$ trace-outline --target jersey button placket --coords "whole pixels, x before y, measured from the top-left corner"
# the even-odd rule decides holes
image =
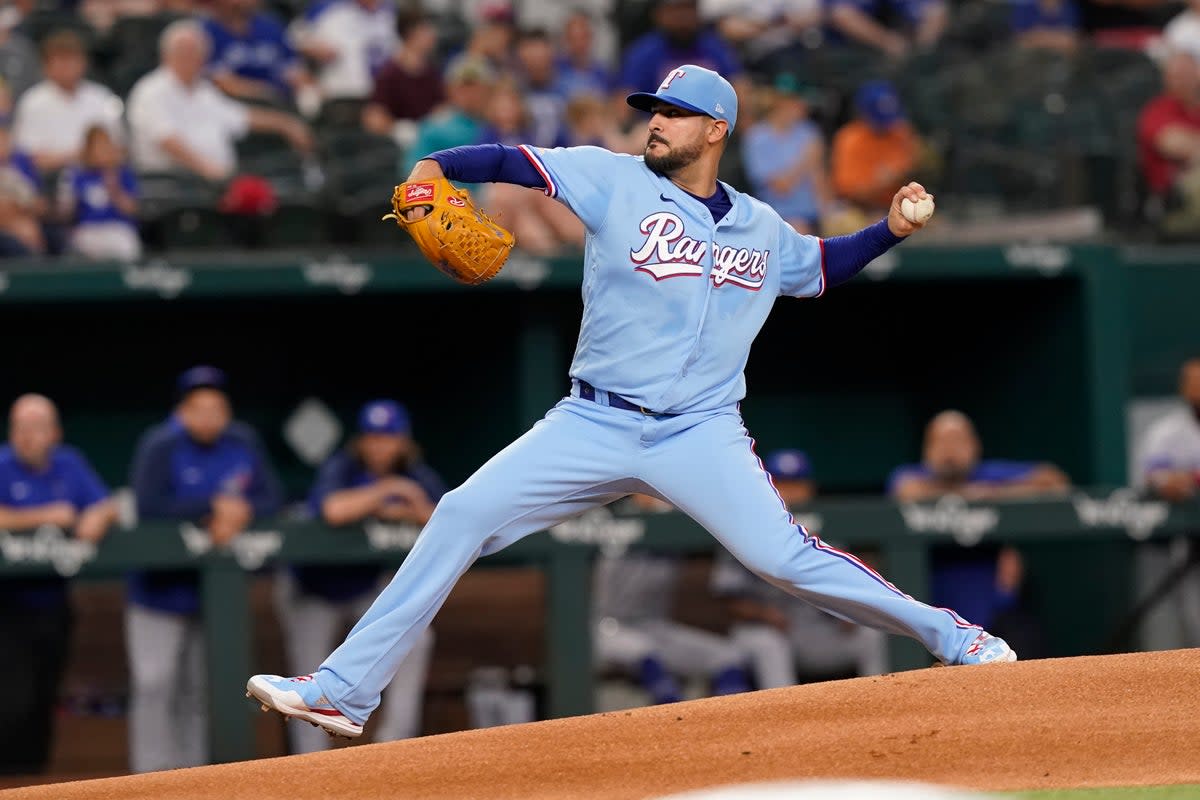
[[[699,360],[702,343],[702,334],[712,300],[713,286],[712,274],[716,267],[715,259],[717,223],[710,226],[709,246],[707,256],[709,263],[709,269],[704,279],[705,285],[705,296],[699,320],[696,328],[693,345],[681,371],[681,376],[686,378],[690,366],[694,364]]]

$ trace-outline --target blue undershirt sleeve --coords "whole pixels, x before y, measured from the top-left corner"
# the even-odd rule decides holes
[[[452,148],[436,152],[426,157],[437,162],[448,179],[465,183],[501,182],[539,189],[546,189],[546,182],[534,165],[518,148],[497,144],[482,144]]]
[[[855,233],[831,238],[823,240],[825,276],[828,286],[835,286],[848,281],[856,275],[870,262],[902,241],[904,237],[898,237],[891,233],[886,218]]]

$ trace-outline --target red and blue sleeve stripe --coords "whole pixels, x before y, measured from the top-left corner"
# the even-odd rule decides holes
[[[534,150],[534,149],[527,145],[521,145],[517,148],[528,160],[542,178],[545,195],[552,197],[557,197],[557,187],[553,180],[549,171]]]

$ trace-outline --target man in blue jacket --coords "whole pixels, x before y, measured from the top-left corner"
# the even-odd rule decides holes
[[[9,692],[0,711],[0,774],[33,774],[44,770],[48,761],[58,689],[66,659],[71,621],[67,582],[60,577],[7,579],[0,584],[0,675]],[[29,394],[17,398],[10,411],[9,444],[0,448],[0,529],[6,534],[49,527],[72,534],[76,539],[95,543],[101,539],[118,516],[107,489],[80,452],[61,443],[62,433],[55,405],[45,396]]]
[[[202,365],[182,373],[177,384],[178,402],[171,417],[144,433],[136,450],[132,480],[141,520],[174,520],[204,527],[217,547],[227,544],[258,517],[275,513],[282,503],[282,490],[256,434],[248,425],[233,420],[223,371]],[[197,765],[208,762],[205,663],[197,574],[193,571],[133,573],[129,581],[126,632],[131,678],[130,743],[131,770],[140,772]]]

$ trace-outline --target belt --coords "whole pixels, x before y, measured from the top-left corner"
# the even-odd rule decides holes
[[[613,392],[606,392],[608,402],[608,406],[625,410],[633,411],[652,416],[673,416],[675,415],[652,411],[633,403]],[[579,398],[593,402],[597,402],[597,389],[588,382],[581,380],[577,380],[579,387]]]

